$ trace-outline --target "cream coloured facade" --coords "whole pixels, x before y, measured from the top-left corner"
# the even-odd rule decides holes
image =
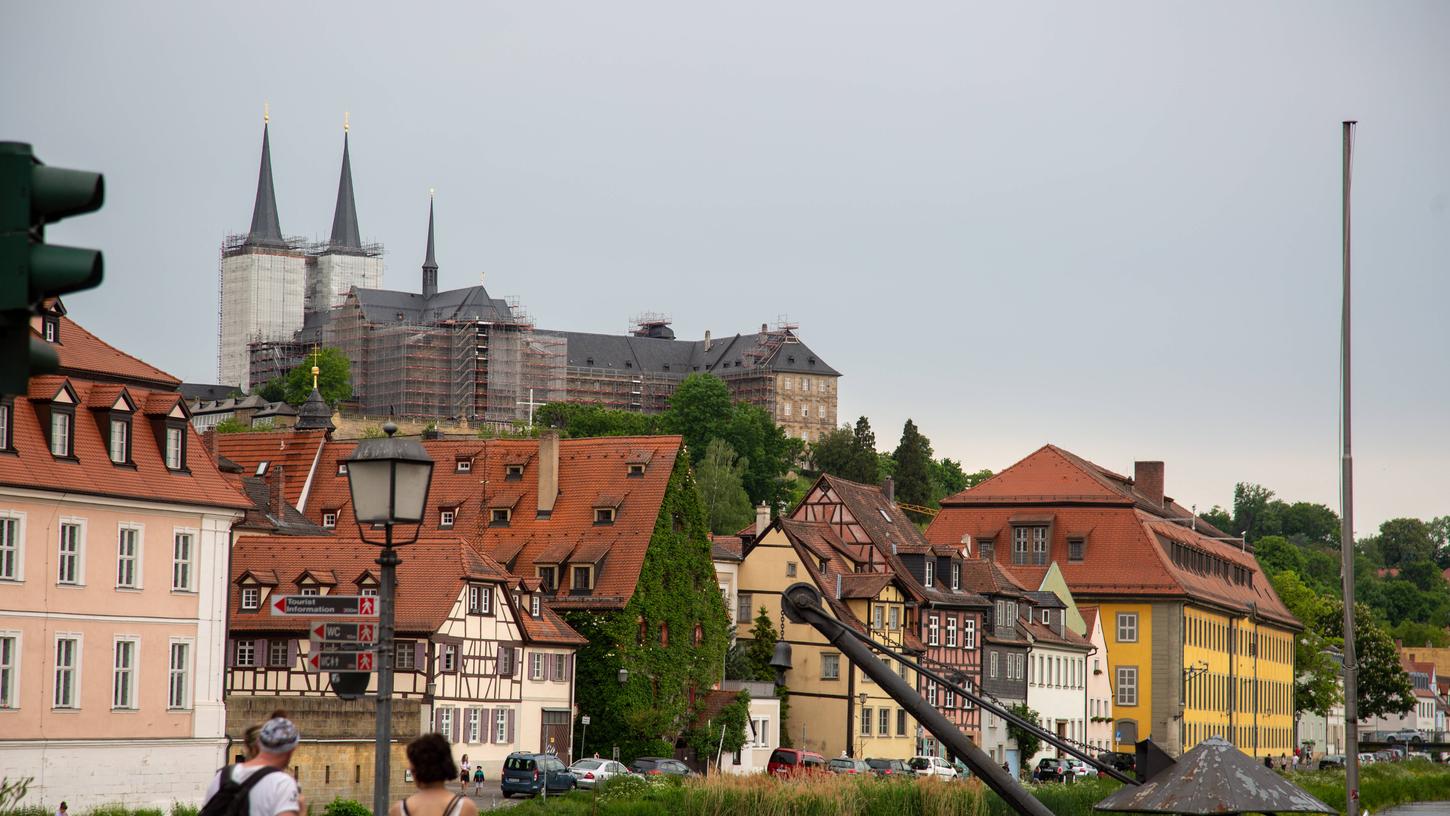
[[[307,259],[305,312],[326,312],[343,305],[347,295],[352,287],[375,289],[382,288],[384,265],[384,260],[379,250],[369,247],[368,251],[326,252]]]
[[[775,379],[773,417],[787,434],[810,442],[835,429],[837,421],[837,387],[840,375],[813,375],[797,373],[777,373]]]
[[[227,385],[237,384],[243,392],[252,389],[248,344],[254,342],[289,341],[303,325],[307,259],[300,247],[229,246],[222,253],[220,276],[218,379]]]

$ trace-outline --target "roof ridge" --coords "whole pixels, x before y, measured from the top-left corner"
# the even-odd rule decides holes
[[[167,382],[157,383],[172,385],[175,391],[181,383],[181,379],[141,359],[110,344],[71,318],[67,315],[60,317],[63,329],[70,330],[78,329],[86,337],[108,350],[137,363],[166,378]],[[78,371],[99,374],[109,374],[112,372],[92,371],[90,369],[74,368]],[[38,332],[32,327],[31,332],[39,336]],[[131,377],[131,379],[147,379],[143,377]],[[63,363],[62,368],[73,368]],[[65,345],[63,332],[61,346]]]

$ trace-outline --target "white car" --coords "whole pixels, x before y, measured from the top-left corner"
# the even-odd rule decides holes
[[[907,764],[917,776],[934,776],[940,779],[949,781],[957,778],[957,770],[949,763],[940,757],[919,755],[909,760]]]
[[[1081,760],[1074,758],[1068,758],[1064,760],[1077,779],[1092,778],[1096,778],[1099,774],[1097,768],[1089,765]]]
[[[616,761],[596,758],[587,758],[575,761],[568,769],[576,775],[578,787],[582,789],[591,789],[597,784],[618,776],[629,776],[630,772],[624,765]]]

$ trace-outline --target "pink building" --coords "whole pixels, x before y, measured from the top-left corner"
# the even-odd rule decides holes
[[[53,344],[61,362],[59,374],[32,378],[28,394],[0,397],[0,778],[34,778],[25,803],[53,807],[64,799],[75,809],[121,800],[131,807],[198,801],[210,774],[225,761],[223,691],[230,528],[249,504],[223,477],[193,430],[175,378],[110,346],[67,318],[58,302],[35,326],[36,335]]]

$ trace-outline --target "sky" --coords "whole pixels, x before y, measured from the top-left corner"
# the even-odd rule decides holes
[[[841,371],[839,419],[868,416],[887,450],[911,417],[942,455],[998,471],[1050,442],[1124,474],[1136,459],[1166,460],[1166,492],[1188,506],[1230,505],[1235,481],[1259,482],[1286,499],[1339,505],[1340,121],[1357,118],[1354,194],[1354,429],[1356,530],[1363,536],[1389,517],[1450,515],[1450,3],[1114,3],[616,2],[604,3],[21,3],[7,5],[0,42],[0,138],[31,142],[46,163],[106,172],[105,209],[50,228],[49,240],[105,250],[106,283],[66,299],[71,316],[112,343],[189,381],[215,381],[218,259],[223,236],[249,227],[265,104],[270,106],[272,155],[283,232],[322,239],[331,231],[346,111],[362,237],[386,244],[386,288],[418,289],[430,188],[435,188],[441,289],[484,283],[494,296],[517,296],[541,328],[623,333],[639,312],[667,313],[680,337],[723,336],[788,319],[820,357]]]

